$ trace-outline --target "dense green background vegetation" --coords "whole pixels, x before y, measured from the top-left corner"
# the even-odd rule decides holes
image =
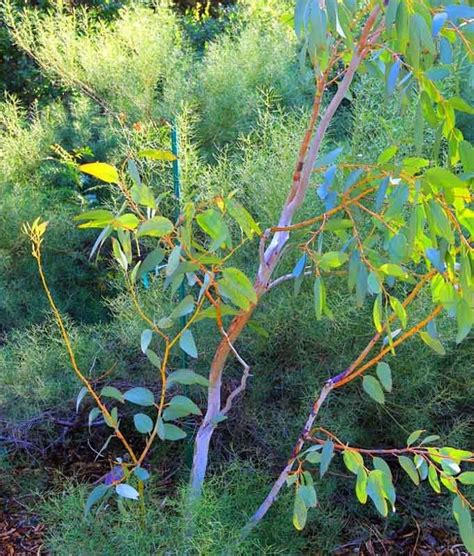
[[[181,132],[184,196],[200,201],[234,190],[263,227],[274,223],[291,181],[295,155],[306,121],[312,94],[311,69],[299,67],[295,36],[285,17],[289,6],[280,0],[241,0],[237,5],[201,10],[149,5],[145,2],[90,2],[73,17],[66,1],[63,12],[49,13],[40,1],[14,38],[5,24],[0,29],[0,55],[4,60],[0,83],[5,92],[0,103],[0,437],[33,443],[25,450],[21,443],[4,442],[0,457],[5,491],[32,493],[27,502],[48,526],[48,546],[53,554],[184,554],[185,521],[181,491],[187,475],[180,462],[190,463],[192,440],[167,453],[156,448],[150,461],[162,471],[148,493],[145,526],[133,504],[125,516],[112,508],[92,522],[81,517],[89,482],[97,478],[108,462],[87,474],[63,455],[70,450],[86,469],[95,456],[87,443],[86,412],[81,413],[72,432],[62,436],[63,428],[53,420],[71,419],[79,386],[71,372],[41,290],[27,239],[19,233],[22,223],[40,215],[50,221],[43,260],[56,299],[67,320],[81,364],[97,377],[112,368],[109,378],[116,384],[153,383],[153,371],[137,348],[142,327],[103,251],[100,262],[88,260],[95,233],[76,229],[70,219],[91,203],[91,194],[114,207],[107,189],[78,173],[75,161],[105,160],[118,163],[129,151],[144,147],[169,148],[169,137],[160,119],[175,120]],[[232,541],[288,454],[316,388],[332,369],[343,368],[369,339],[370,310],[356,308],[345,290],[330,292],[338,320],[315,322],[309,286],[295,299],[292,286],[283,287],[263,302],[254,319],[270,334],[262,337],[251,330],[241,340],[242,352],[253,366],[250,388],[215,437],[211,479],[206,488],[192,548],[196,554],[219,554],[224,543]],[[447,355],[439,358],[417,338],[400,350],[394,366],[396,395],[377,408],[356,383],[330,403],[322,423],[351,444],[397,446],[416,428],[439,433],[446,445],[469,446],[472,440],[474,390],[465,374],[473,371],[474,343],[466,341],[460,347],[446,341]],[[415,489],[401,476],[399,512],[382,522],[370,507],[360,507],[349,489],[334,480],[344,469],[335,467],[319,491],[320,509],[311,513],[306,531],[296,535],[291,524],[291,501],[283,494],[260,529],[239,549],[242,554],[282,554],[323,553],[367,533],[368,522],[383,538],[416,522],[454,529],[446,499],[437,498],[426,489]],[[329,143],[345,146],[351,158],[375,159],[386,146],[400,144],[402,156],[413,152],[414,109],[389,101],[369,75],[363,75],[353,89],[352,99],[345,101],[329,134]],[[214,332],[203,324],[197,369],[205,375],[213,350]],[[151,162],[142,169],[161,192],[171,192],[170,171]],[[162,302],[157,287],[142,291],[143,302],[155,307]],[[98,450],[107,433],[95,429],[89,442]],[[467,88],[459,77],[445,85],[464,94]],[[439,324],[441,336],[453,325],[443,319]],[[467,137],[473,123],[466,118],[462,128]],[[427,134],[423,148],[430,149],[433,139]],[[245,250],[240,255],[243,267],[248,266]],[[48,411],[54,418],[35,419]]]

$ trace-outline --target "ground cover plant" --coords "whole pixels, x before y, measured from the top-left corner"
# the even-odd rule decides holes
[[[74,218],[81,229],[101,231],[86,247],[100,267],[108,267],[111,320],[94,333],[94,326],[79,331],[81,338],[93,333],[97,343],[113,345],[120,368],[101,354],[89,364],[78,359],[75,332],[49,283],[47,261],[42,257],[52,225],[41,217],[23,225],[46,297],[73,370],[81,385],[75,411],[88,404],[88,428],[110,428],[97,455],[110,454],[110,469],[83,501],[84,489],[72,487],[65,492],[73,515],[79,506],[95,514],[98,531],[113,517],[109,509],[113,494],[122,519],[139,520],[145,533],[162,489],[156,487],[167,474],[158,461],[170,462],[185,482],[187,460],[191,484],[179,495],[171,490],[176,538],[157,523],[152,535],[125,539],[127,524],[115,529],[128,550],[218,553],[222,538],[229,553],[275,552],[298,553],[305,549],[305,536],[291,544],[285,526],[270,536],[263,519],[286,484],[288,491],[277,504],[282,517],[292,505],[292,524],[301,531],[319,509],[326,508],[327,529],[342,522],[324,495],[354,474],[356,499],[364,505],[369,499],[384,518],[396,509],[400,470],[416,485],[426,480],[434,493],[451,492],[452,510],[463,543],[471,551],[472,531],[468,490],[473,478],[467,432],[472,415],[457,402],[455,368],[440,363],[440,411],[454,399],[449,443],[441,443],[436,426],[436,398],[432,398],[419,429],[419,406],[437,371],[426,350],[445,356],[447,350],[472,371],[464,346],[472,325],[472,273],[471,146],[456,125],[457,115],[474,111],[459,93],[460,71],[471,57],[469,20],[473,11],[465,6],[398,3],[298,2],[294,11],[289,4],[264,39],[260,38],[274,13],[249,2],[236,19],[237,38],[224,34],[203,51],[198,75],[191,69],[192,47],[181,34],[180,19],[162,7],[157,13],[131,5],[113,26],[89,26],[87,12],[7,15],[13,37],[48,72],[72,90],[78,89],[101,107],[104,122],[117,144],[112,160],[83,149],[72,155],[56,146],[60,163],[79,180],[84,211]],[[251,442],[258,478],[246,478],[264,500],[257,509],[254,496],[241,504],[241,486],[225,474],[219,479],[219,453],[208,452],[214,436],[223,451],[228,440],[218,434],[223,427],[239,446],[234,465],[239,475],[248,463],[244,429],[231,418],[236,411],[241,422],[262,430]],[[150,68],[150,46],[144,55],[130,43],[130,30],[145,20],[152,30],[155,18],[171,39],[164,51],[182,48],[180,64],[172,69]],[[284,402],[265,412],[260,405],[269,388],[259,376],[270,358],[296,370],[290,380],[283,376],[282,399],[305,397],[298,414]],[[407,440],[384,438],[377,403],[385,410],[392,395],[414,410]],[[82,534],[59,527],[49,543],[60,554],[62,538],[86,551],[94,549],[94,537],[82,541]],[[107,57],[96,75],[92,61],[109,44],[115,76],[111,87],[103,78]],[[426,347],[415,352],[425,372],[398,375],[416,340]],[[350,412],[354,392],[335,393],[348,383],[362,385],[363,397]],[[51,47],[60,30],[78,46],[69,51]],[[257,461],[274,442],[282,455],[267,466]],[[224,484],[231,522],[219,517],[219,490]],[[213,541],[203,541],[215,514],[222,526]],[[387,104],[389,114],[367,107],[367,97]],[[133,50],[140,62],[124,66],[121,51]],[[9,341],[4,349],[21,353],[21,335]],[[313,106],[307,105],[310,74],[316,80]],[[45,515],[60,520],[54,500],[45,506]],[[374,145],[367,153],[362,143],[370,125]],[[330,476],[340,453],[344,478]],[[317,536],[306,547],[335,548]],[[306,371],[305,358],[314,369],[311,356],[318,358],[316,378]],[[408,125],[397,127],[391,110],[401,112]],[[282,65],[267,64],[272,52],[281,52]],[[410,382],[418,387],[419,402],[411,398]],[[343,111],[347,102],[353,103],[353,121]],[[80,36],[76,22],[87,25],[87,32]],[[128,83],[147,83],[133,92]],[[206,486],[209,465],[215,478]],[[348,141],[338,129],[338,125],[352,135]],[[354,331],[352,345],[340,347]],[[181,441],[187,444],[183,452],[173,446]],[[369,434],[376,418],[378,435]],[[26,399],[32,390],[18,388]],[[237,80],[226,69],[236,69]]]

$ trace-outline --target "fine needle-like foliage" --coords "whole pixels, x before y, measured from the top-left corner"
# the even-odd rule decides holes
[[[110,384],[98,392],[76,364],[66,328],[49,290],[41,260],[41,248],[47,224],[39,220],[24,228],[31,240],[41,279],[70,357],[73,369],[83,384],[77,404],[90,395],[96,404],[89,416],[90,424],[101,415],[115,437],[121,441],[128,458],[117,458],[106,481],[94,488],[87,502],[87,511],[114,491],[121,498],[140,499],[149,473],[142,465],[155,441],[177,441],[187,436],[179,421],[190,415],[204,415],[195,438],[189,505],[199,498],[205,478],[213,432],[227,416],[249,382],[250,364],[239,353],[237,340],[264,296],[271,296],[284,283],[292,281],[297,295],[303,280],[312,280],[315,320],[339,318],[331,309],[330,281],[346,282],[357,306],[371,306],[373,337],[345,370],[331,370],[332,377],[321,386],[286,464],[267,496],[242,532],[245,536],[262,519],[285,484],[295,490],[293,523],[298,530],[304,527],[309,509],[318,505],[312,465],[317,465],[322,480],[336,454],[342,454],[345,466],[356,477],[355,492],[363,505],[369,497],[383,517],[397,507],[391,469],[384,459],[394,458],[415,485],[426,479],[437,494],[443,489],[453,494],[453,513],[466,549],[474,552],[474,538],[465,486],[473,483],[473,474],[467,467],[474,459],[469,450],[436,445],[438,437],[419,430],[411,433],[404,448],[355,448],[314,423],[326,399],[352,381],[361,379],[364,392],[378,404],[384,403],[398,377],[392,375],[390,363],[401,344],[417,336],[437,353],[445,353],[436,329],[436,320],[443,312],[456,321],[456,343],[461,343],[469,335],[474,317],[472,176],[474,150],[456,126],[457,112],[474,113],[474,109],[459,96],[444,96],[443,79],[455,70],[455,58],[472,59],[472,8],[462,4],[442,5],[436,1],[391,0],[387,2],[297,0],[294,16],[295,32],[301,44],[301,64],[309,57],[315,75],[315,93],[312,113],[298,153],[292,182],[278,222],[264,231],[234,194],[215,197],[210,203],[185,202],[176,218],[171,218],[166,204],[143,179],[140,160],[154,161],[163,171],[168,163],[178,172],[177,154],[152,148],[132,154],[120,168],[99,161],[80,166],[81,171],[107,184],[122,204],[117,212],[107,208],[93,209],[77,216],[79,227],[101,229],[94,252],[111,240],[112,252],[138,316],[144,321],[140,349],[158,371],[160,395],[140,386],[122,392]],[[341,146],[323,154],[320,147],[337,110],[349,93],[356,74],[364,72],[378,78],[388,97],[416,105],[415,156],[399,156],[399,145],[392,145],[379,153],[376,162],[347,159]],[[178,364],[174,353],[181,351],[191,360],[198,357],[196,338],[202,319],[214,320],[219,339],[208,378]],[[150,314],[141,306],[139,290],[152,272],[175,307],[167,314]],[[139,451],[124,435],[121,414],[124,406],[139,407],[132,420],[137,431],[147,440]],[[241,381],[225,400],[222,395],[223,372],[230,356],[242,367]],[[207,406],[204,412],[176,386],[196,384],[208,388]],[[253,282],[236,263],[241,247],[253,248],[256,276]],[[318,195],[320,208],[309,218],[297,219],[308,192]],[[299,260],[291,273],[274,276],[286,254],[297,251]],[[436,136],[432,155],[420,155],[424,134],[428,129]],[[421,295],[428,299],[423,314],[411,308]],[[176,303],[175,293],[187,289]]]

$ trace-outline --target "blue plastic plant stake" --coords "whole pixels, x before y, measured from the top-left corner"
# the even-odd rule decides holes
[[[172,153],[174,154],[176,158],[173,162],[173,175],[174,195],[177,202],[175,214],[176,222],[180,216],[181,202],[180,166],[179,155],[179,137],[176,125],[173,125],[171,132]],[[185,296],[185,285],[183,280],[179,288],[178,293],[179,301],[183,300]],[[180,318],[181,329],[186,325],[186,315]],[[183,356],[183,367],[186,367],[186,355],[183,351],[182,358]]]

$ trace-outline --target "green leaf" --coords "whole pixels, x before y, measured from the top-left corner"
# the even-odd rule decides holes
[[[189,415],[189,412],[175,408],[168,407],[164,409],[163,414],[163,420],[166,421],[170,421],[177,420]]]
[[[146,350],[146,355],[148,359],[152,365],[159,369],[161,368],[162,363],[159,357],[153,350],[149,349]]]
[[[231,300],[237,306],[246,311],[249,309],[251,304],[256,304],[257,300],[257,296],[252,284],[245,274],[236,268],[227,268],[222,271],[222,278],[217,282],[220,293]]]
[[[233,199],[228,199],[226,202],[226,206],[228,211],[231,216],[239,225],[250,240],[254,234],[261,235],[261,229],[247,210],[241,205]]]
[[[216,250],[223,245],[231,246],[230,232],[220,212],[215,209],[210,208],[196,216],[196,221],[202,230],[213,239],[209,249],[211,252]]]
[[[152,331],[148,329],[146,329],[142,332],[141,337],[141,350],[145,355],[147,351],[152,339],[153,335]]]
[[[198,357],[197,347],[196,346],[193,335],[190,329],[186,329],[181,335],[179,341],[179,345],[182,350],[190,356],[194,358]]]
[[[382,471],[378,470],[374,470],[369,473],[367,485],[367,494],[373,502],[376,508],[382,516],[386,517],[388,513],[388,509],[387,504],[385,498],[383,486],[383,475]]]
[[[367,473],[363,467],[360,467],[357,472],[357,476],[355,488],[356,496],[358,500],[361,504],[366,504],[368,495],[367,491],[368,479]]]
[[[387,363],[383,362],[379,362],[377,365],[376,372],[377,376],[381,383],[384,389],[388,392],[392,392],[392,376],[390,367]]]
[[[320,474],[322,478],[327,471],[331,462],[334,452],[334,444],[331,440],[327,440],[323,446],[321,454]]]
[[[150,477],[150,473],[145,469],[141,467],[136,467],[133,471],[134,475],[136,476],[138,480],[143,481],[147,481]]]
[[[128,174],[136,185],[139,186],[141,185],[141,180],[136,162],[133,160],[128,160],[127,165]]]
[[[364,466],[364,462],[363,458],[360,453],[350,450],[344,450],[343,455],[343,460],[346,467],[349,471],[357,475],[360,468]]]
[[[319,265],[322,269],[327,271],[331,269],[337,268],[343,265],[348,259],[348,254],[344,253],[333,251],[335,252],[328,252],[323,255],[319,261]]]
[[[314,169],[316,169],[333,164],[338,157],[343,151],[343,147],[339,147],[320,157],[316,160],[314,165]]]
[[[139,220],[137,216],[131,213],[128,213],[121,215],[114,219],[112,223],[113,228],[118,230],[122,229],[132,231],[136,229],[139,223]]]
[[[441,342],[438,338],[433,338],[429,333],[424,331],[420,331],[419,334],[424,343],[425,343],[437,353],[440,355],[444,355],[447,353],[446,352]]]
[[[373,460],[374,468],[382,472],[382,477],[381,475],[382,486],[385,498],[391,503],[393,511],[395,511],[395,507],[396,495],[394,487],[392,481],[393,477],[390,469],[386,462],[382,458],[376,457]]]
[[[381,386],[379,382],[375,377],[371,376],[365,376],[363,379],[363,388],[368,395],[378,403],[383,404],[385,403],[385,398],[384,393]]]
[[[444,238],[450,243],[454,243],[454,238],[449,219],[444,210],[437,202],[430,198],[428,205],[434,222],[436,231],[440,237]]]
[[[464,112],[469,114],[472,115],[474,114],[474,107],[470,106],[462,97],[458,96],[454,97],[453,97],[448,100],[448,104],[453,108],[458,111]]]
[[[86,502],[84,513],[85,515],[89,514],[93,506],[102,499],[109,490],[109,486],[104,484],[100,484],[94,488],[89,495]]]
[[[202,413],[198,406],[190,399],[186,397],[181,395],[177,395],[170,400],[169,405],[170,408],[177,410],[186,414],[202,415]]]
[[[155,402],[153,393],[149,390],[143,387],[136,387],[131,389],[124,393],[124,399],[128,401],[137,405],[144,406],[153,406]]]
[[[373,272],[370,272],[367,279],[367,285],[370,293],[375,294],[377,295],[381,293],[381,284],[379,279],[377,273]]]
[[[84,398],[87,394],[88,393],[88,389],[86,387],[82,387],[78,394],[76,401],[76,412],[79,412],[79,409],[82,402]]]
[[[409,447],[416,442],[424,431],[424,430],[419,429],[421,430],[417,430],[411,433],[407,439],[407,447]]]
[[[337,0],[327,0],[326,5],[328,17],[331,29],[333,32],[339,34],[343,38],[347,38],[343,30],[339,21]]]
[[[460,299],[457,304],[456,309],[456,315],[458,330],[456,338],[456,343],[458,344],[462,342],[466,337],[469,333],[471,329],[474,322],[474,312],[469,305],[469,303],[464,299]]]
[[[344,219],[332,218],[326,222],[324,229],[326,231],[335,231],[351,229],[353,226],[351,220],[347,219]]]
[[[134,423],[136,428],[139,433],[145,434],[150,433],[153,429],[153,422],[151,418],[147,415],[142,413],[137,413],[139,414],[134,415]]]
[[[137,237],[145,236],[154,237],[162,237],[168,235],[173,232],[174,228],[173,223],[169,219],[162,216],[156,216],[142,223],[138,229]]]
[[[100,409],[97,407],[95,407],[90,410],[88,417],[88,426],[90,427],[91,425],[97,418],[101,413]]]
[[[294,527],[298,530],[303,530],[306,523],[307,517],[307,508],[304,500],[299,493],[299,489],[297,489],[295,497],[293,515],[293,523]]]
[[[461,473],[457,478],[457,480],[461,483],[465,485],[473,485],[474,483],[474,471],[468,471]]]
[[[441,492],[441,488],[440,485],[436,468],[432,465],[430,463],[428,471],[428,479],[431,486],[434,491],[439,494]]]
[[[112,244],[114,256],[117,261],[122,268],[126,272],[128,268],[128,261],[126,256],[122,250],[119,241],[114,238],[112,238]]]
[[[298,494],[303,500],[307,508],[316,507],[317,503],[317,496],[316,491],[313,484],[307,484],[298,487]]]
[[[118,424],[118,411],[116,407],[114,407],[110,412],[110,414],[108,414],[104,410],[103,414],[104,420],[109,427],[115,429],[116,429]]]
[[[469,553],[474,553],[474,531],[472,523],[470,511],[468,505],[458,496],[456,496],[453,501],[453,505],[452,507],[454,516],[458,525],[461,539]]]
[[[123,483],[116,485],[115,489],[117,494],[122,497],[128,499],[136,500],[139,498],[139,494],[137,490],[133,487],[127,484]]]
[[[171,252],[168,258],[168,262],[166,268],[166,276],[168,277],[172,276],[179,266],[181,254],[181,245],[176,245]]]
[[[462,450],[450,447],[443,447],[439,450],[439,454],[450,457],[452,459],[457,462],[467,460],[473,457],[473,452],[465,450]],[[436,450],[429,448],[430,453],[436,451]]]
[[[411,479],[415,485],[419,485],[420,479],[417,471],[415,465],[411,459],[405,456],[399,456],[398,459],[400,465]]]
[[[122,404],[124,401],[124,397],[122,393],[116,388],[112,386],[105,386],[101,391],[101,396],[113,398],[121,402]]]
[[[133,200],[138,204],[152,209],[156,209],[156,204],[153,192],[148,186],[144,185],[136,185],[131,188],[130,193]]]
[[[107,183],[119,183],[119,177],[117,169],[115,167],[105,163],[97,162],[93,163],[83,164],[79,166],[80,171],[84,173],[88,174],[98,179]]]
[[[377,331],[377,332],[381,332],[383,330],[382,323],[383,314],[382,313],[382,294],[378,294],[376,297],[373,308],[373,319],[375,327]]]
[[[176,383],[184,385],[191,385],[195,384],[208,387],[209,383],[208,379],[198,374],[191,370],[187,369],[180,369],[171,373],[168,378],[167,383],[169,385]]]
[[[392,473],[390,468],[386,462],[386,461],[379,457],[375,457],[374,456],[373,461],[374,468],[379,470],[391,480],[392,480]]]
[[[205,309],[200,311],[196,318],[196,322],[208,318],[213,320],[217,319],[217,312],[216,307],[210,306]],[[221,304],[220,307],[220,313],[221,317],[230,315],[235,316],[240,312],[235,308],[229,305]]]
[[[390,296],[390,304],[394,312],[400,321],[402,326],[402,328],[406,328],[407,324],[407,314],[405,309],[401,302],[396,298],[392,296]]]
[[[440,480],[444,487],[451,492],[456,493],[457,493],[457,489],[456,480],[452,477],[445,475],[447,474],[441,473],[440,476]]]
[[[141,265],[139,271],[139,275],[142,276],[147,273],[155,270],[158,265],[162,262],[165,256],[164,250],[159,247],[157,247],[146,256]]]
[[[314,304],[316,316],[317,320],[321,320],[325,303],[325,287],[323,282],[320,276],[316,276],[314,283]]]
[[[186,437],[186,432],[181,429],[175,425],[166,423],[165,425],[164,423],[164,437],[166,440],[175,441],[180,440]]]
[[[315,464],[319,464],[321,461],[321,453],[319,452],[314,451],[312,452],[307,452],[305,456],[305,460],[310,463]]]
[[[142,158],[146,158],[152,160],[173,161],[177,159],[177,158],[171,151],[155,149],[143,149],[138,152],[138,156]]]
[[[175,319],[189,314],[193,312],[194,308],[194,299],[192,295],[188,295],[183,299],[181,301],[173,311],[170,316],[170,318]]]
[[[385,274],[397,278],[406,279],[408,275],[407,274],[403,269],[402,267],[396,264],[392,263],[387,263],[380,266],[379,270]]]
[[[420,442],[420,446],[424,444],[431,443],[440,439],[440,436],[438,435],[429,435]]]
[[[164,422],[162,418],[162,417],[159,416],[157,419],[157,433],[158,437],[162,440],[165,440],[165,433]]]
[[[90,221],[77,226],[80,228],[103,228],[109,224],[111,224],[115,217],[113,213],[109,211],[101,209],[94,209],[96,210],[87,211],[78,215],[72,219],[76,221],[86,220]]]
[[[443,458],[441,461],[441,466],[443,470],[447,475],[452,476],[456,475],[460,473],[460,467],[457,463],[452,460],[447,458]]]
[[[421,481],[423,481],[427,478],[428,472],[428,465],[426,461],[423,457],[418,454],[414,456],[414,459],[415,465],[418,471]]]
[[[427,170],[424,175],[424,179],[434,186],[436,191],[443,188],[444,189],[458,188],[463,189],[466,187],[466,183],[461,180],[461,179],[446,168],[435,167]]]
[[[384,164],[388,162],[394,157],[398,150],[397,146],[393,145],[384,150],[379,156],[377,160],[378,164]]]

